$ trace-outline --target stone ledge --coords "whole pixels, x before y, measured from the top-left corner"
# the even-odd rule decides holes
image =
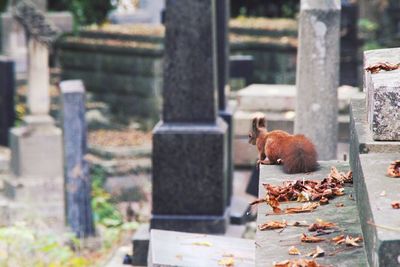
[[[311,223],[318,219],[337,223],[344,233],[353,236],[357,236],[361,234],[360,223],[357,213],[356,202],[348,197],[355,190],[350,186],[345,186],[345,194],[347,195],[330,200],[330,204],[317,208],[314,212],[308,213],[276,215],[271,214],[271,209],[265,204],[258,205],[258,214],[257,225],[273,220],[280,221],[285,220],[290,222],[307,220],[307,223]],[[274,261],[278,262],[288,259],[293,259],[299,256],[288,256],[288,250],[292,243],[304,254],[305,254],[316,248],[316,244],[304,243],[300,243],[300,238],[302,233],[307,233],[305,229],[301,227],[287,227],[283,232],[277,231],[257,231],[256,238],[257,245],[256,250],[256,266],[272,266]],[[336,166],[339,171],[345,171],[349,170],[349,166],[347,162],[339,161],[324,161],[320,163],[321,169],[315,172],[306,174],[294,174],[292,175],[284,174],[279,166],[270,166],[262,165],[260,171],[259,196],[264,198],[265,192],[262,183],[279,184],[286,180],[301,179],[303,178],[323,180],[329,173],[331,166]],[[342,251],[332,256],[326,256],[315,260],[325,266],[367,266],[366,258],[364,248],[356,248],[354,249]],[[328,253],[335,251],[335,247],[329,242],[317,244]],[[290,202],[280,204],[284,207],[288,206],[298,206],[303,204],[296,202]],[[344,207],[338,208],[334,205],[339,202],[344,203]],[[321,236],[329,239],[332,235]],[[338,235],[338,232],[332,236]]]
[[[394,154],[387,154],[383,153],[377,154],[372,153],[370,154],[364,154],[360,155],[360,163],[354,171],[354,180],[357,184],[356,188],[357,202],[366,250],[370,266],[398,266],[400,262],[400,217],[399,210],[394,209],[390,206],[392,201],[400,201],[400,180],[386,176],[386,172],[389,165],[392,161],[400,159],[400,153]]]
[[[370,129],[369,125],[367,121],[366,100],[364,99],[353,99],[351,103],[350,114],[350,141],[351,147],[350,152],[350,163],[355,162],[358,154],[375,153],[395,153],[400,151],[400,142],[380,141],[374,141],[372,137],[372,133]],[[351,168],[354,168],[353,164]]]

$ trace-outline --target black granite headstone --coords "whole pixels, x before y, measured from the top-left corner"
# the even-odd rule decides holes
[[[85,91],[82,81],[78,80],[61,81],[60,86],[62,94],[63,114],[64,150],[65,155],[66,175],[67,216],[67,221],[73,232],[79,237],[93,236],[95,232],[92,214],[91,203],[91,182],[89,174],[89,169],[88,162],[83,158],[87,152],[87,129],[85,117]]]
[[[10,128],[14,125],[15,117],[14,99],[15,83],[15,63],[11,59],[4,57],[0,57],[0,145],[4,146],[8,146],[8,133]]]
[[[233,176],[233,112],[227,104],[227,94],[229,94],[229,55],[230,51],[229,44],[229,37],[228,32],[230,13],[230,0],[218,0],[216,3],[216,30],[217,52],[217,74],[219,115],[228,125],[228,148],[227,152],[228,164],[228,172],[227,176],[228,180],[228,185],[227,204],[230,206],[233,186],[232,184]]]
[[[218,104],[216,69],[216,49],[214,11],[216,0],[168,0],[166,4],[166,17],[165,24],[166,28],[164,61],[163,118],[154,129],[152,161],[153,167],[153,202],[151,224],[151,229],[159,229],[209,233],[224,233],[229,215],[227,207],[227,124],[217,116]]]

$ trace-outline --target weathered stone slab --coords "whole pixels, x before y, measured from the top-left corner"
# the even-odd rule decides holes
[[[355,236],[361,236],[361,231],[357,208],[355,200],[350,199],[349,195],[354,195],[354,188],[346,185],[345,190],[346,196],[338,197],[330,201],[328,205],[318,207],[315,211],[310,213],[290,214],[277,215],[273,214],[271,208],[265,204],[258,205],[258,214],[257,225],[271,221],[279,221],[286,220],[287,222],[304,221],[308,223],[312,223],[319,219],[335,223],[339,226],[340,232],[320,237],[330,238],[340,234]],[[290,246],[296,246],[301,252],[303,256],[315,249],[316,244],[308,243],[301,243],[300,238],[303,233],[309,234],[305,227],[289,227],[281,231],[257,231],[256,238],[256,266],[272,266],[274,262],[297,258],[300,256],[292,256],[287,253]],[[320,170],[306,174],[294,174],[292,175],[284,174],[279,166],[262,165],[260,169],[259,197],[265,197],[265,191],[262,184],[267,183],[275,185],[282,184],[282,181],[300,179],[313,179],[322,180],[329,174],[331,166],[336,166],[339,171],[349,171],[348,163],[340,161],[322,161]],[[329,242],[317,243],[326,252],[325,257],[317,258],[316,261],[323,266],[366,266],[367,262],[363,247],[344,250],[337,248]],[[303,205],[302,203],[294,202],[281,203],[282,207]],[[343,203],[345,207],[337,208],[335,203]],[[335,254],[329,256],[330,252]]]
[[[400,61],[400,48],[388,48],[386,49],[379,49],[364,51],[363,65],[364,67],[363,74],[363,89],[367,96],[366,104],[367,110],[371,110],[373,102],[373,88],[371,88],[370,83],[371,77],[372,77],[380,73],[372,74],[364,69],[378,63],[382,63],[387,62],[393,64],[398,64]],[[368,115],[368,120],[371,124],[372,119],[371,114],[373,113],[368,112],[367,117]]]
[[[237,95],[238,105],[239,109],[245,111],[291,111],[295,110],[296,104],[296,96],[297,94],[295,85],[287,85],[257,84],[253,84],[243,89],[238,91]],[[358,88],[349,86],[340,86],[338,89],[338,109],[341,114],[349,111],[350,99],[359,99],[363,97],[363,94],[359,92]]]
[[[369,108],[367,111],[370,125],[372,132],[372,136],[374,140],[400,141],[400,77],[399,79],[400,70],[394,70],[396,71],[382,72],[370,75],[367,81]]]
[[[222,237],[209,235],[184,233],[169,231],[155,230],[151,230],[150,253],[149,252],[150,266],[154,267],[159,266],[196,266],[200,267],[207,266],[222,266],[218,261],[225,259],[233,258],[234,266],[254,266],[254,241],[245,239]]]
[[[398,179],[387,177],[386,172],[388,167],[392,161],[400,159],[400,153],[371,153],[360,155],[360,163],[354,171],[354,178],[357,183],[356,190],[357,202],[369,264],[371,266],[400,266],[400,221],[399,210],[392,209],[391,202],[400,200],[400,184]]]

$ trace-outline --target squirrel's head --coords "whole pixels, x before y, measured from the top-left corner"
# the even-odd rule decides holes
[[[266,130],[266,120],[264,115],[262,114],[258,114],[253,118],[252,122],[252,126],[251,131],[250,131],[248,136],[249,138],[249,143],[253,145],[256,145],[256,140],[259,135],[260,131],[265,130]]]

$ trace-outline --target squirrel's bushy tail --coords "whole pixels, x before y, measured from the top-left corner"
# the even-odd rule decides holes
[[[303,135],[296,135],[291,138],[291,140],[283,144],[283,155],[282,153],[283,168],[284,172],[291,174],[294,173],[303,173],[315,171],[319,166],[317,162],[317,153],[314,146],[312,142]]]

